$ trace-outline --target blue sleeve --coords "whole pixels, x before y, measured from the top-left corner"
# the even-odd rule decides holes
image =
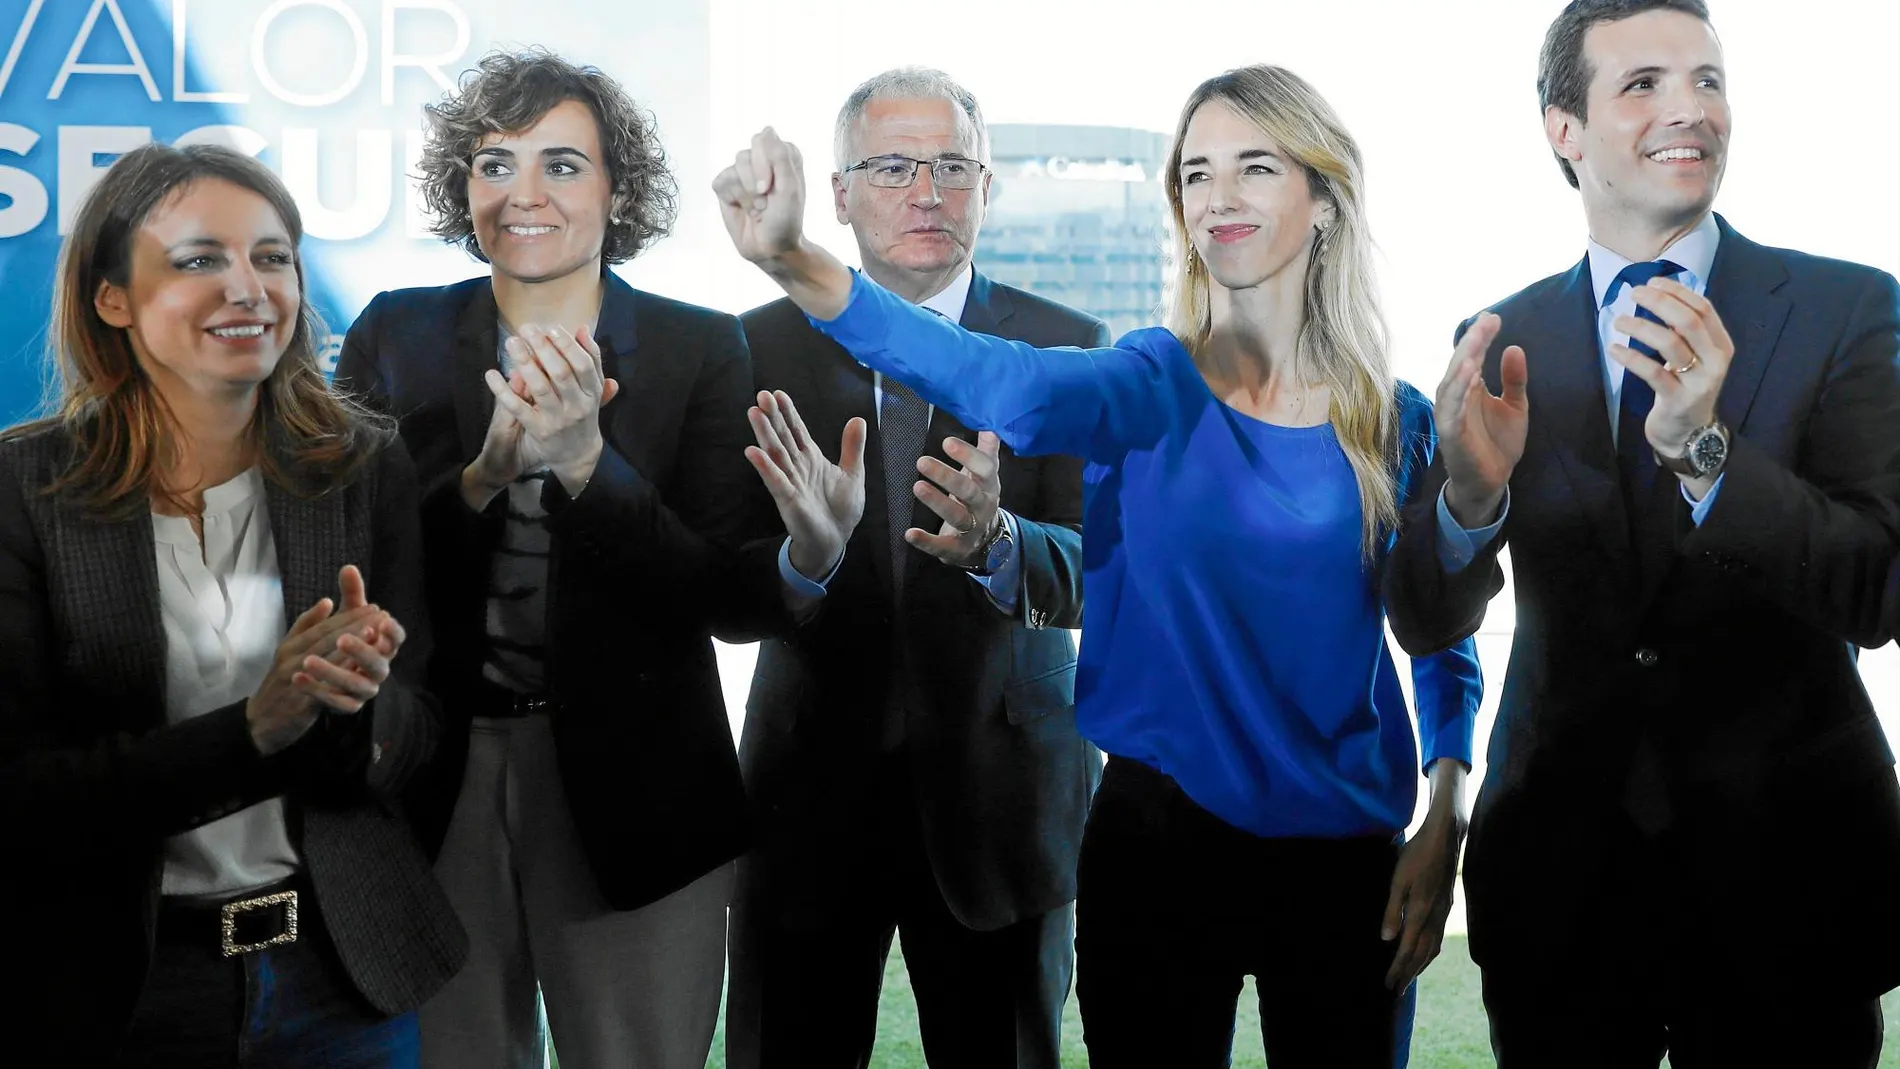
[[[1717,476],[1708,493],[1698,502],[1689,497],[1686,485],[1680,488],[1685,500],[1690,503],[1693,526],[1699,527],[1703,524],[1720,491],[1725,474]]]
[[[1463,570],[1477,554],[1487,548],[1501,530],[1509,511],[1510,490],[1507,484],[1499,509],[1498,517],[1492,524],[1476,529],[1464,529],[1450,513],[1442,487],[1437,500],[1438,557],[1441,566],[1447,575],[1454,575]]]
[[[1483,696],[1482,674],[1474,638],[1468,637],[1440,652],[1410,660],[1423,769],[1441,758],[1452,758],[1471,765],[1474,745],[1475,721]],[[1421,491],[1437,445],[1430,400],[1408,384],[1401,383],[1398,392],[1402,413],[1402,429],[1410,446],[1401,467],[1402,498],[1407,501]],[[1441,494],[1438,504],[1441,531],[1462,531],[1445,513]],[[1480,534],[1475,551],[1487,544],[1503,521]],[[1446,547],[1442,538],[1438,547],[1442,559]],[[1460,567],[1471,559],[1467,555]]]
[[[1474,746],[1475,721],[1483,695],[1482,675],[1474,637],[1466,639],[1442,651],[1425,657],[1413,658],[1411,662],[1423,769],[1439,758],[1452,758],[1471,766]]]
[[[790,561],[789,552],[792,538],[788,537],[781,543],[777,560],[780,575],[788,593],[796,599],[816,601],[826,595],[829,582],[833,579],[842,565],[842,556],[829,574],[819,580],[808,579],[798,572]]]
[[[909,385],[924,399],[947,410],[974,430],[991,430],[1021,455],[1069,454],[1085,458],[1111,458],[1158,436],[1164,409],[1155,402],[1166,386],[1166,370],[1157,357],[1133,348],[1037,348],[1026,343],[977,334],[892,294],[856,271],[846,308],[835,319],[810,321],[862,363]]]

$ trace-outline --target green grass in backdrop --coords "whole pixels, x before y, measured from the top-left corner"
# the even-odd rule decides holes
[[[1480,995],[1478,970],[1469,958],[1467,942],[1463,937],[1447,938],[1443,953],[1422,979],[1410,1065],[1415,1069],[1493,1069]],[[926,1069],[918,1033],[914,1000],[900,953],[894,944],[886,970],[876,1044],[872,1060],[873,1069]],[[1266,1069],[1251,980],[1241,995],[1232,1064],[1235,1069]],[[1087,1061],[1077,1004],[1072,995],[1066,1008],[1062,1064],[1065,1069],[1086,1069]],[[1900,1069],[1900,991],[1885,997],[1886,1038],[1878,1069]],[[722,1012],[721,1029],[715,1038],[708,1069],[724,1069]]]

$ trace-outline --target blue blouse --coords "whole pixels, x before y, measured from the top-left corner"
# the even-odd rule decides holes
[[[1046,349],[968,332],[856,275],[848,305],[836,320],[812,322],[862,362],[905,383],[973,428],[991,429],[1020,454],[1064,453],[1085,459],[1084,619],[1076,688],[1078,729],[1107,752],[1140,761],[1169,774],[1201,807],[1254,835],[1328,837],[1397,833],[1409,823],[1417,800],[1418,750],[1393,658],[1385,640],[1378,563],[1368,568],[1361,555],[1361,508],[1355,475],[1330,425],[1298,429],[1260,422],[1218,401],[1178,339],[1162,328],[1135,330],[1110,349]],[[1445,756],[1469,763],[1482,686],[1474,642],[1411,663],[1426,765]],[[1436,448],[1430,402],[1401,383],[1400,501],[1413,494]]]

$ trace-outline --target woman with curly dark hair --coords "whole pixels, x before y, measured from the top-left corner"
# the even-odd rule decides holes
[[[421,471],[430,610],[441,635],[431,675],[450,722],[439,776],[413,803],[441,879],[474,941],[469,966],[422,1012],[423,1064],[438,1067],[539,1066],[544,1044],[536,1013],[537,982],[560,1063],[568,1067],[703,1067],[720,1007],[731,862],[746,846],[744,797],[709,633],[789,619],[781,567],[824,576],[863,506],[849,476],[820,462],[808,497],[786,496],[788,543],[740,547],[753,482],[747,459],[751,366],[736,318],[635,290],[609,271],[667,232],[676,194],[652,121],[602,72],[532,50],[487,55],[449,98],[430,108],[422,180],[438,234],[491,265],[489,274],[447,287],[382,293],[349,330],[336,380],[394,414]]]
[[[407,1067],[417,1061],[417,1009],[462,963],[465,938],[397,804],[397,793],[431,755],[440,722],[421,682],[427,657],[415,469],[387,421],[329,393],[312,346],[322,329],[305,300],[298,210],[282,183],[258,161],[221,148],[144,146],[119,159],[85,200],[63,250],[49,335],[63,390],[56,413],[0,435],[0,836],[8,846],[0,887],[0,946],[18,981],[3,1014],[14,1065]]]

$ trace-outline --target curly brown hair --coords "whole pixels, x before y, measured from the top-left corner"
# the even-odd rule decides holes
[[[578,66],[540,47],[517,52],[495,50],[462,75],[458,91],[424,109],[428,127],[421,162],[421,193],[434,220],[430,231],[486,263],[475,236],[467,189],[474,151],[486,136],[529,129],[557,105],[572,99],[586,105],[595,116],[613,197],[601,256],[606,264],[624,263],[669,232],[677,211],[677,185],[670,171],[652,114],[637,106],[617,82],[594,66]]]

